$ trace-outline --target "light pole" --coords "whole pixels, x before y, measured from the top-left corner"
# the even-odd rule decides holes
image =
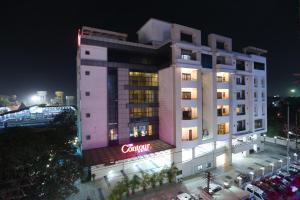
[[[276,142],[277,136],[274,136],[274,141],[276,145]]]
[[[266,134],[263,135],[264,139],[264,145],[266,141]]]
[[[280,159],[278,162],[281,164],[280,170],[281,168],[282,170],[283,160]]]
[[[274,163],[270,163],[271,168],[272,172],[273,175],[274,169]]]
[[[289,165],[289,151],[290,139],[289,134],[290,136],[290,131],[289,116],[289,108],[290,110],[289,105],[289,101],[287,104],[288,108],[287,106],[287,171],[288,173]]]
[[[239,176],[237,177],[238,181],[238,186],[241,187],[242,183],[242,177]]]

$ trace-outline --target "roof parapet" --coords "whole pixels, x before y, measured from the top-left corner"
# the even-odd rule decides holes
[[[262,55],[267,54],[268,51],[266,50],[251,46],[246,46],[248,47],[245,47],[242,49],[245,54],[252,54],[261,56]]]
[[[126,41],[127,37],[127,34],[124,33],[120,33],[106,30],[100,29],[84,26],[83,25],[81,33],[83,37],[84,36],[88,36],[103,37],[113,39],[119,40]]]

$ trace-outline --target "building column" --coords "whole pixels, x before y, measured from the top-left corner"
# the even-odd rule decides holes
[[[127,104],[128,106],[129,100],[129,90],[124,88],[129,84],[129,70],[127,69],[122,68],[118,68],[118,131],[119,143],[122,144],[129,143],[130,141],[130,137],[129,128],[128,123],[129,125],[129,110]]]

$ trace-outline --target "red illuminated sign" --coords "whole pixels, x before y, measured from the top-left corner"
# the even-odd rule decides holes
[[[136,145],[130,144],[126,144],[122,146],[121,149],[122,153],[139,152],[137,153],[145,152],[149,151],[151,147],[151,145],[149,144]]]
[[[78,35],[77,40],[77,42],[78,48],[81,44],[81,32],[79,28],[78,33],[77,37]]]

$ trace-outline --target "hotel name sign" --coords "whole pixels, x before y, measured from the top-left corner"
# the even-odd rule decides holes
[[[127,154],[125,153],[130,153],[134,152],[139,153],[146,152],[150,151],[151,147],[151,144],[147,143],[149,144],[136,145],[132,144],[126,144],[121,147],[121,149],[122,153]]]

